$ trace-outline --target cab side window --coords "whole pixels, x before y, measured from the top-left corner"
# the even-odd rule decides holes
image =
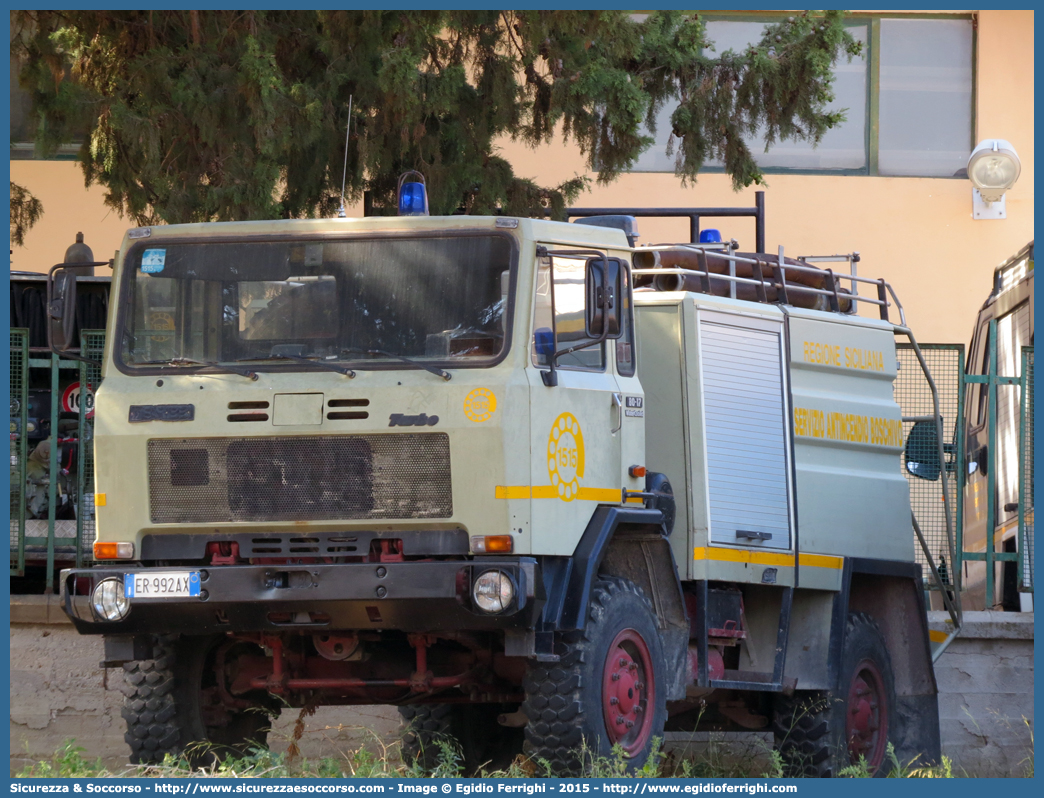
[[[622,335],[615,343],[617,371],[620,376],[630,377],[634,375],[636,359],[632,301],[630,283],[630,270],[622,267],[621,314],[621,327]]]
[[[534,334],[532,344],[532,361],[537,367],[549,368],[552,352],[568,348],[585,339],[585,282],[586,258],[538,257],[537,266],[537,281],[534,308]],[[605,371],[605,343],[598,343],[557,358],[557,367],[593,371]]]

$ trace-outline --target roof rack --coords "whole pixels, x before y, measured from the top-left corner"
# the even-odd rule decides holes
[[[636,252],[650,252],[682,249],[702,253],[700,269],[672,268],[641,268],[631,270],[634,276],[655,276],[673,274],[698,278],[705,293],[710,293],[710,280],[724,280],[730,282],[730,296],[735,298],[737,285],[751,285],[755,287],[759,302],[768,303],[766,290],[771,288],[782,304],[789,304],[787,297],[788,288],[825,297],[832,311],[840,312],[841,299],[852,301],[852,313],[860,302],[877,306],[882,320],[889,321],[888,308],[894,304],[899,313],[901,326],[906,327],[905,312],[891,285],[882,278],[876,279],[857,276],[854,265],[859,262],[859,254],[820,256],[804,256],[797,259],[805,263],[820,262],[848,262],[852,273],[835,272],[831,269],[821,269],[808,265],[800,266],[785,262],[783,245],[779,247],[776,258],[748,258],[733,253],[728,243],[642,246]],[[817,288],[802,284],[788,283],[786,276],[788,271],[825,276],[829,288]],[[729,264],[729,274],[712,273],[707,266],[706,252],[723,250]],[[737,263],[751,264],[753,277],[748,278],[737,276],[735,267]],[[859,283],[876,286],[876,296],[865,296],[858,293]],[[842,297],[839,282],[849,280],[849,287]],[[766,278],[764,266],[772,267],[773,275]]]
[[[894,305],[899,314],[901,327],[906,327],[905,312],[893,288],[883,279],[873,279],[857,276],[857,265],[861,260],[858,252],[838,255],[802,256],[796,259],[804,264],[837,262],[848,264],[848,274],[792,263],[784,263],[784,248],[780,245],[776,258],[765,253],[765,197],[763,191],[756,191],[754,207],[631,208],[627,207],[583,208],[566,208],[566,217],[624,217],[689,218],[691,243],[643,246],[635,250],[641,252],[684,249],[705,253],[699,270],[677,268],[632,269],[635,276],[674,274],[695,277],[700,280],[705,293],[710,293],[710,280],[727,280],[730,284],[729,295],[735,299],[737,285],[745,284],[755,286],[760,301],[767,303],[767,288],[783,303],[788,305],[786,271],[827,276],[829,288],[823,289],[802,285],[792,285],[795,291],[825,297],[831,310],[838,313],[843,300],[851,302],[849,313],[856,313],[858,301],[877,306],[882,320],[889,321],[888,308]],[[755,221],[755,260],[734,254],[737,247],[734,241],[699,244],[700,220],[705,217],[752,217]],[[729,261],[729,274],[711,273],[706,266],[706,252],[721,252]],[[735,272],[736,263],[751,264],[754,277],[738,277]],[[875,296],[860,296],[858,289],[859,284],[875,285]],[[772,267],[773,274],[767,278],[762,268],[765,264]],[[842,279],[850,282],[842,296],[839,283]],[[601,224],[618,227],[619,223],[604,220]],[[636,230],[630,230],[628,238],[631,242]]]

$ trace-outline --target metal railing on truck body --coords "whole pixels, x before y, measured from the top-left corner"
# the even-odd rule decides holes
[[[568,208],[565,212],[566,218],[623,215],[639,218],[688,218],[690,227],[690,240],[693,244],[699,241],[700,231],[700,222],[703,217],[716,218],[753,218],[755,222],[755,251],[761,253],[765,251],[765,204],[764,191],[755,191],[755,207],[709,207],[675,208]]]

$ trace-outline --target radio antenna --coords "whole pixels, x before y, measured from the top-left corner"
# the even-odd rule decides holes
[[[346,211],[344,203],[344,196],[346,180],[346,172],[348,152],[350,125],[353,100],[353,95],[350,95],[348,118],[348,122],[346,128],[346,139],[344,161],[344,165],[342,179],[341,204],[338,213],[338,218],[346,218]]]

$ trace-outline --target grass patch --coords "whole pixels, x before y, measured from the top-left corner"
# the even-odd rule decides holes
[[[458,778],[464,775],[462,756],[454,740],[439,741],[438,765],[430,772],[399,762],[395,745],[376,753],[364,747],[336,756],[311,760],[302,756],[256,750],[245,756],[226,759],[213,766],[193,769],[187,760],[168,756],[162,764],[112,769],[99,759],[91,760],[83,755],[85,750],[70,739],[48,760],[33,763],[14,774],[18,778],[324,778]],[[584,749],[580,758],[585,764],[583,778],[782,778],[783,763],[776,751],[765,751],[757,763],[753,756],[744,758],[722,757],[711,742],[706,752],[678,760],[659,751],[639,770],[628,772],[626,758],[618,747],[610,757],[596,757]],[[893,748],[888,745],[889,778],[954,778],[952,762],[944,756],[941,765],[931,767],[913,767],[899,762]],[[546,762],[535,762],[520,756],[504,770],[481,770],[479,775],[486,778],[538,778],[552,775]],[[870,778],[865,760],[841,770],[840,776],[850,778]]]

